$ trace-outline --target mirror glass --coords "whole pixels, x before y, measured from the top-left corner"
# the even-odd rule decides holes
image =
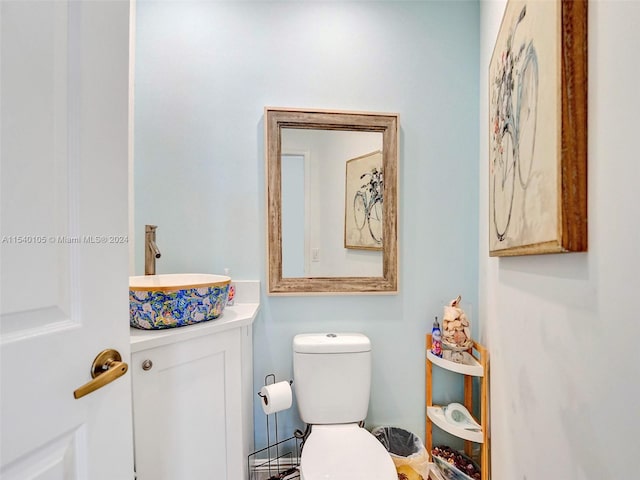
[[[379,187],[382,182],[381,175],[371,174],[371,163],[381,166],[382,134],[378,132],[342,131],[283,128],[281,132],[282,230],[282,261],[283,277],[343,277],[382,276],[382,197]],[[363,165],[348,183],[346,179],[346,165],[350,165],[349,172],[358,167],[357,162]],[[351,191],[347,192],[347,184],[351,185]]]
[[[269,293],[395,293],[397,289],[397,114],[314,111],[293,109],[265,108],[267,172],[267,201],[269,272]]]

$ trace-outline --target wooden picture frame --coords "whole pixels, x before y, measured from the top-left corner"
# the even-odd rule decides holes
[[[344,247],[349,249],[382,250],[383,240],[383,198],[384,178],[382,166],[382,151],[378,150],[346,161],[345,176]]]
[[[489,67],[489,256],[506,256],[587,251],[587,0],[563,0],[548,2],[510,0],[507,4]]]
[[[398,290],[398,174],[399,152],[399,114],[393,113],[359,112],[296,108],[264,107],[265,140],[267,259],[267,291],[269,295],[316,295],[339,294],[396,294]],[[380,276],[370,276],[361,274],[325,276],[287,277],[283,275],[282,191],[282,130],[299,129],[344,132],[375,132],[382,135],[382,168],[384,172],[383,196],[384,200],[381,272]],[[335,232],[341,237],[343,232]]]

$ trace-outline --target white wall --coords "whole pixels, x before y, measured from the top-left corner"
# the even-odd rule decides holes
[[[282,240],[282,273],[284,277],[304,277],[309,268],[308,263],[310,259],[308,225],[308,182],[304,180],[308,175],[308,162],[305,154],[294,154],[282,153],[281,158],[281,201],[282,209],[281,218]]]
[[[158,272],[195,271],[220,273],[227,266],[238,279],[265,279],[265,233],[263,106],[302,107],[400,113],[399,223],[400,261],[400,294],[389,296],[262,297],[262,309],[254,329],[254,369],[256,393],[266,374],[273,372],[281,379],[292,376],[291,340],[296,333],[319,331],[360,331],[370,336],[373,346],[373,384],[368,425],[396,425],[424,435],[424,336],[444,303],[461,293],[473,319],[477,311],[477,286],[478,110],[478,2],[410,2],[248,2],[240,1],[182,2],[141,0],[137,3],[135,118],[135,217],[138,250],[137,269],[142,271],[141,237],[145,223],[158,224],[157,242],[163,254],[157,263]],[[438,401],[461,400],[441,378],[434,391]],[[256,447],[264,444],[264,415],[256,403]],[[279,416],[283,433],[300,424],[294,410]]]
[[[640,2],[599,1],[589,2],[589,124],[588,163],[589,253],[508,258],[488,258],[488,208],[487,86],[488,66],[505,3],[501,1],[481,2],[480,103],[480,224],[479,249],[481,338],[488,344],[491,356],[492,480],[605,480],[637,478],[638,433],[640,429],[637,396],[640,373],[640,356],[637,346],[640,330],[635,300],[639,290],[640,232],[637,186],[640,170],[637,147],[640,67],[638,60]]]

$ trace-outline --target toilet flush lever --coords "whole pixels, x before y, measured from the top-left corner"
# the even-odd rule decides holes
[[[105,349],[95,358],[91,368],[91,375],[93,379],[80,387],[74,391],[74,398],[78,399],[102,387],[118,378],[126,373],[128,369],[128,364],[123,362],[120,353],[113,349]]]

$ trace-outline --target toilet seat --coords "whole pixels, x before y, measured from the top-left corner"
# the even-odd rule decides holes
[[[301,480],[397,480],[397,472],[389,454],[385,448],[371,433],[355,424],[321,425],[314,425],[309,436],[306,440],[303,447],[300,464]]]

